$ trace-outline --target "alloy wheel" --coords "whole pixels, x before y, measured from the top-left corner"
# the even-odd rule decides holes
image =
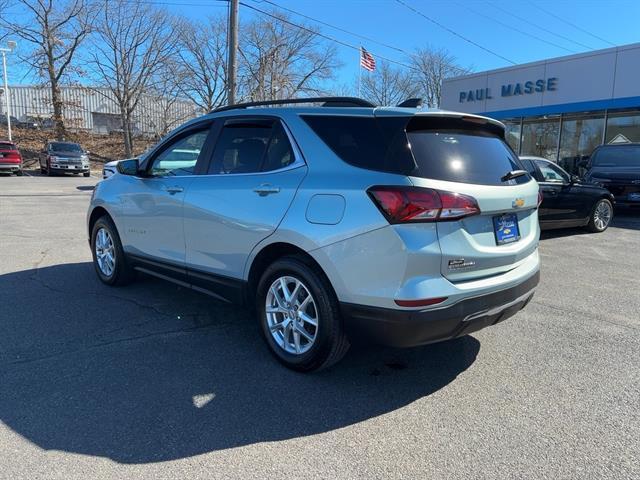
[[[105,228],[101,228],[96,232],[95,249],[96,259],[99,269],[105,276],[110,277],[114,272],[116,263],[114,242],[110,233]]]
[[[598,230],[603,230],[607,228],[611,220],[612,215],[612,211],[611,207],[609,203],[605,201],[600,201],[596,207],[594,214],[594,224]]]
[[[286,352],[297,356],[305,353],[315,344],[318,332],[318,313],[315,301],[308,288],[297,278],[290,276],[281,276],[274,281],[267,292],[265,308],[268,329],[276,344]]]

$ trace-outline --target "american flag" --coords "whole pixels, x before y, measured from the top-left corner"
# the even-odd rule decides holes
[[[361,46],[360,64],[363,68],[371,72],[375,70],[376,63],[374,57],[367,51]]]

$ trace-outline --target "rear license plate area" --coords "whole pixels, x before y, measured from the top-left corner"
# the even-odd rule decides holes
[[[512,243],[517,241],[520,239],[520,235],[517,214],[504,214],[497,216],[493,216],[494,233],[497,245],[502,245]]]

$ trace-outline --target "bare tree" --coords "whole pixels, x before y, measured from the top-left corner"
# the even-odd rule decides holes
[[[193,99],[184,97],[184,84],[187,79],[180,72],[183,65],[180,58],[166,60],[160,68],[147,93],[150,98],[139,104],[146,107],[137,111],[145,118],[136,118],[149,130],[153,131],[159,139],[171,130],[195,115],[198,108],[184,108],[184,101]],[[192,107],[197,107],[195,101]]]
[[[53,109],[53,118],[57,139],[63,139],[65,135],[64,106],[60,88],[66,76],[70,77],[74,66],[73,61],[80,47],[91,31],[92,8],[88,0],[17,0],[18,5],[25,10],[26,15],[20,17],[20,21],[13,23],[3,19],[3,23],[10,32],[31,44],[32,48],[22,59],[30,65],[39,75],[45,79],[51,92],[51,101]]]
[[[262,100],[295,97],[300,94],[314,94],[321,91],[321,83],[333,77],[336,69],[340,66],[334,46],[326,44],[314,31],[311,27],[299,28],[287,23],[287,16],[278,15],[278,19],[271,18],[254,20],[244,26],[241,33],[240,48],[239,88],[242,98],[253,100]]]
[[[144,94],[153,88],[160,70],[175,52],[176,44],[176,37],[172,32],[172,21],[166,11],[147,3],[115,0],[105,3],[96,26],[96,34],[91,50],[91,65],[99,77],[115,98],[121,117],[125,150],[126,156],[132,156],[133,150],[134,112]]]
[[[205,111],[210,111],[217,107],[226,103],[226,52],[227,48],[226,25],[224,19],[211,17],[204,23],[182,22],[179,32],[178,64],[175,74],[180,80],[179,85],[181,93]]]
[[[434,108],[440,106],[442,83],[443,79],[458,75],[463,75],[470,72],[470,69],[463,68],[457,62],[455,57],[444,49],[433,49],[429,47],[417,50],[412,59],[415,67],[415,81],[425,96],[427,106]]]
[[[378,62],[377,70],[362,75],[361,82],[361,95],[365,98],[373,102],[378,105],[393,106],[409,98],[418,96],[420,88],[419,84],[415,82],[411,71],[393,67],[387,62]]]

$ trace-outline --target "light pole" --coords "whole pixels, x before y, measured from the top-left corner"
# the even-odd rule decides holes
[[[2,53],[3,73],[4,79],[4,91],[6,107],[6,117],[7,121],[8,137],[9,141],[12,141],[11,120],[10,121],[11,114],[10,110],[11,106],[10,91],[9,93],[8,82],[6,64],[6,54],[7,52],[11,53],[15,49],[17,45],[15,41],[7,41],[7,48],[0,48],[0,52]]]

